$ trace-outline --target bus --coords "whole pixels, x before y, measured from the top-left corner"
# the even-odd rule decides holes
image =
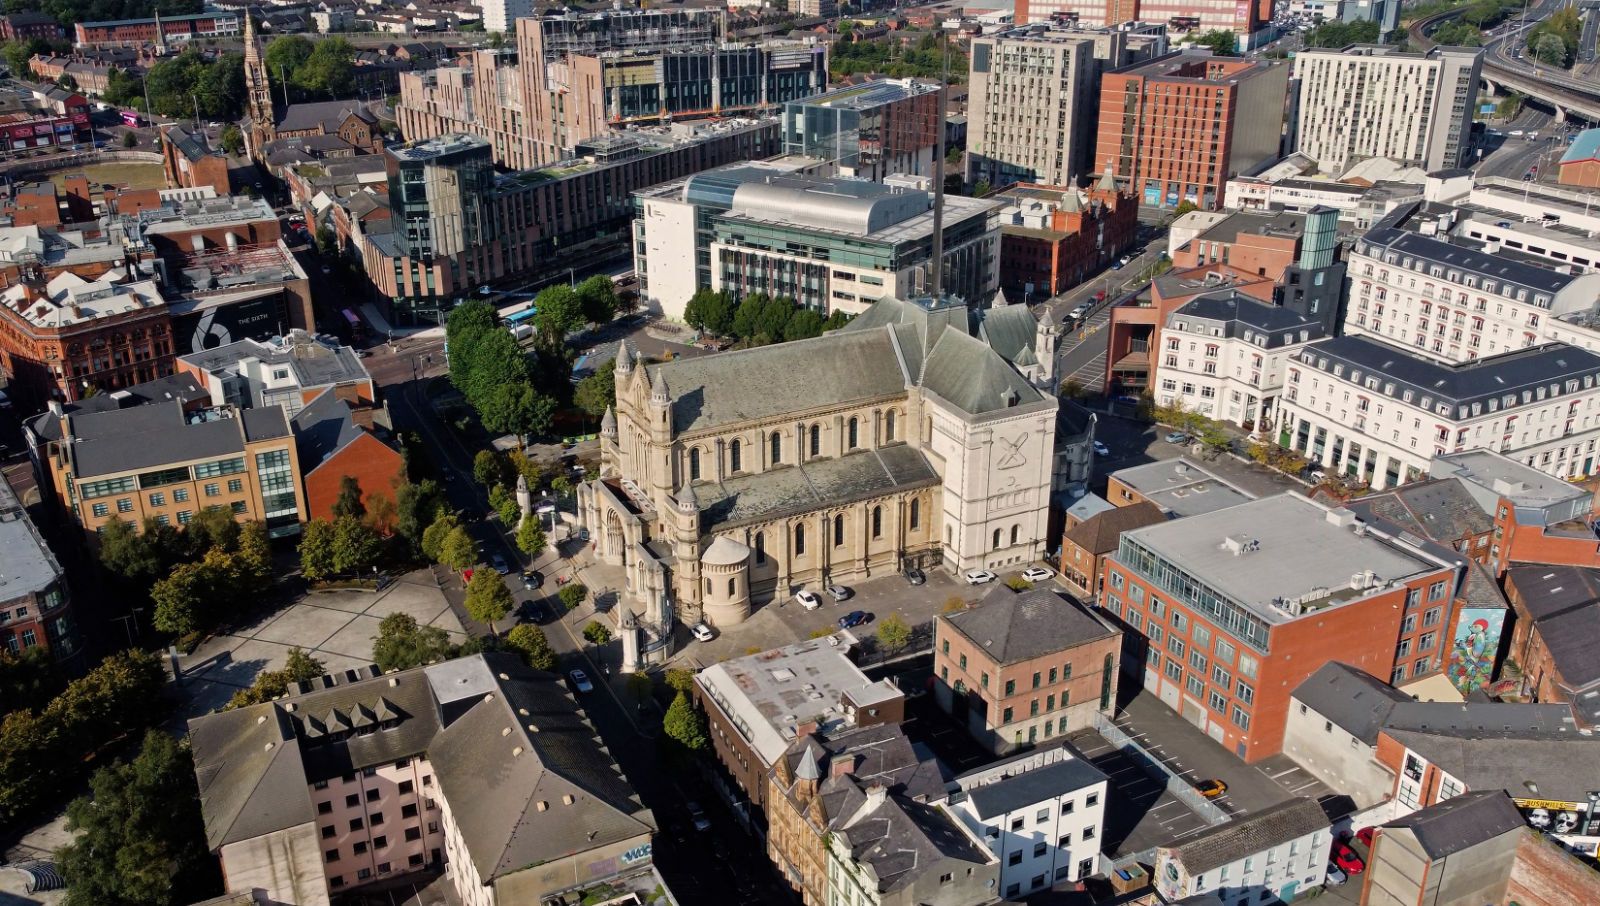
[[[130,127],[139,127],[145,125],[145,121],[142,115],[138,111],[132,110],[125,110],[121,112],[121,118],[124,125]]]
[[[359,341],[365,337],[365,324],[352,309],[346,308],[341,313],[343,318],[350,329],[352,334],[352,342]]]
[[[527,308],[503,317],[503,323],[509,328],[514,329],[529,322],[535,316],[537,309],[533,305]]]

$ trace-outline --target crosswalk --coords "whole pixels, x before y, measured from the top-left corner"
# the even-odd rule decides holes
[[[1062,382],[1075,381],[1091,392],[1100,392],[1104,391],[1107,360],[1105,330],[1110,318],[1110,310],[1109,306],[1094,314],[1081,325],[1067,334],[1063,339],[1059,350],[1060,372],[1059,377]],[[1094,355],[1084,358],[1093,349]]]

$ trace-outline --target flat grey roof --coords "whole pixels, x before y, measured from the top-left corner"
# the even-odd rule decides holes
[[[1253,495],[1186,457],[1173,460],[1163,460],[1116,471],[1111,477],[1142,494],[1151,501],[1177,517],[1187,517],[1235,506],[1256,499]]]
[[[1437,478],[1452,477],[1509,498],[1517,505],[1539,507],[1590,495],[1590,491],[1540,471],[1523,463],[1487,449],[1475,449],[1462,452],[1435,456],[1430,464],[1429,475]]]
[[[768,766],[774,763],[795,739],[797,724],[815,721],[823,735],[854,724],[842,702],[847,694],[853,702],[881,701],[901,694],[888,680],[873,682],[845,655],[855,636],[843,632],[820,639],[815,639],[713,665],[698,673],[695,680],[706,694],[719,705]]]
[[[1163,557],[1269,623],[1282,624],[1298,617],[1290,609],[1297,601],[1307,610],[1346,603],[1404,580],[1445,568],[1367,530],[1358,535],[1353,512],[1331,509],[1292,491],[1239,505],[1125,533],[1124,544],[1131,540]],[[1372,572],[1373,582],[1365,588],[1352,588],[1356,573]],[[1345,525],[1336,524],[1342,515],[1349,517]]]
[[[178,400],[129,408],[68,416],[71,434],[78,440],[71,447],[74,477],[78,480],[168,465],[172,463],[242,453],[245,439],[245,425],[241,419],[229,416],[200,421],[188,421]],[[281,407],[269,407],[281,413]]]
[[[0,600],[10,600],[43,590],[61,577],[62,570],[52,552],[26,513],[8,482],[0,479]]]
[[[986,820],[990,818],[1033,806],[1042,801],[1109,781],[1108,777],[1086,759],[1075,754],[1061,760],[1038,767],[1021,769],[996,780],[964,788],[979,817]],[[991,766],[972,773],[985,773],[997,766]],[[961,784],[969,775],[964,775],[956,780]],[[1033,757],[1030,753],[1022,758]]]

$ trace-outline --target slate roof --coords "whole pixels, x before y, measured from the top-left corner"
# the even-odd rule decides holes
[[[326,388],[294,416],[292,422],[302,474],[309,474],[366,432],[354,422],[349,405],[335,395],[333,388]]]
[[[81,480],[96,476],[156,467],[178,462],[239,454],[243,451],[247,428],[243,419],[235,417],[192,422],[187,420],[179,402],[172,401],[122,409],[68,415],[69,431],[78,439],[70,448],[74,478]],[[268,407],[283,416],[281,407]]]
[[[1158,506],[1146,500],[1133,505],[1113,508],[1094,515],[1065,533],[1065,539],[1091,554],[1100,555],[1114,551],[1123,532],[1167,521],[1168,517]]]
[[[1487,702],[1421,702],[1354,667],[1332,661],[1325,664],[1295,688],[1292,696],[1369,746],[1376,744],[1379,733],[1410,730],[1484,737],[1529,736],[1556,736],[1575,732],[1576,726],[1566,705]]]
[[[979,415],[1010,408],[1018,403],[1038,400],[1040,395],[1016,369],[981,341],[957,331],[946,330],[940,336],[924,364],[920,383],[924,389],[937,395],[968,414]]]
[[[1259,300],[1233,289],[1200,295],[1185,303],[1168,316],[1168,325],[1186,318],[1220,322],[1223,326],[1223,335],[1230,338],[1242,338],[1246,332],[1265,335],[1265,348],[1279,348],[1286,345],[1325,337],[1326,327],[1320,320],[1305,316],[1291,309]]]
[[[291,432],[289,423],[281,406],[274,405],[265,407],[240,410],[239,417],[242,422],[247,441],[254,442],[290,436]]]
[[[1504,790],[1484,790],[1458,795],[1385,824],[1383,828],[1405,828],[1412,832],[1430,859],[1438,860],[1504,834],[1519,831],[1526,826],[1524,819]]]
[[[1482,252],[1481,244],[1457,238],[1447,239],[1425,235],[1394,225],[1408,219],[1417,211],[1417,203],[1398,207],[1362,236],[1356,247],[1358,253],[1387,259],[1387,253],[1392,252],[1398,256],[1395,266],[1402,266],[1406,256],[1413,259],[1413,269],[1424,270],[1433,264],[1497,284],[1502,292],[1514,285],[1544,293],[1557,293],[1576,278],[1548,267],[1525,262],[1509,256]]]
[[[1330,373],[1333,365],[1344,364],[1344,381],[1350,381],[1353,370],[1381,380],[1380,387],[1393,383],[1397,388],[1393,396],[1412,389],[1417,406],[1425,396],[1433,401],[1427,408],[1436,417],[1458,420],[1469,417],[1468,405],[1516,394],[1518,407],[1529,404],[1520,401],[1522,391],[1532,391],[1600,375],[1600,355],[1563,343],[1551,343],[1457,364],[1446,364],[1427,359],[1395,346],[1361,336],[1348,335],[1315,342],[1299,350],[1296,361]],[[1449,404],[1448,414],[1433,411],[1439,403]]]
[[[1317,801],[1306,797],[1297,797],[1254,813],[1207,829],[1175,846],[1163,847],[1179,861],[1190,876],[1201,874],[1314,832],[1329,830],[1330,822]]]
[[[203,132],[195,132],[182,125],[173,125],[165,133],[169,141],[191,162],[198,161],[206,157],[216,155],[220,156],[220,152],[211,149]]]
[[[889,796],[865,814],[859,814],[848,824],[836,830],[850,848],[854,860],[869,866],[876,877],[879,893],[890,893],[909,886],[925,873],[946,860],[986,865],[995,858],[975,842],[954,817],[941,807]]]
[[[641,805],[572,696],[554,676],[529,670],[514,656],[490,653],[381,676],[343,675],[308,684],[280,700],[196,718],[189,723],[208,842],[212,849],[316,820],[311,783],[426,751],[475,867],[485,881],[569,855],[648,835],[655,829],[652,814]],[[363,734],[359,728],[388,723],[389,729]]]
[[[1000,584],[993,588],[972,608],[942,617],[944,621],[1001,665],[1015,663],[1117,635],[1118,631],[1104,623],[1074,601],[1046,588],[1034,588],[1020,593]]]
[[[1090,762],[1076,753],[1072,757],[1043,766],[1021,771],[996,781],[964,789],[979,818],[984,820],[1034,806],[1040,802],[1108,781],[1108,777]],[[979,770],[990,771],[993,766]]]
[[[1564,733],[1495,733],[1454,730],[1385,729],[1385,733],[1462,782],[1471,790],[1505,789],[1524,796],[1526,783],[1533,783],[1539,791],[1539,798],[1572,802],[1586,801],[1587,792],[1594,788],[1593,778],[1600,777],[1600,737],[1579,735],[1575,730]]]
[[[295,131],[320,127],[326,133],[336,132],[345,119],[352,114],[369,123],[376,123],[375,118],[359,103],[347,100],[329,101],[293,104],[284,110],[276,126],[279,131]]]
[[[938,474],[922,452],[903,443],[847,454],[837,459],[818,459],[799,464],[692,486],[703,515],[702,531],[706,531],[815,510],[823,506],[837,506],[910,488],[934,486],[939,482]]]
[[[1336,662],[1327,662],[1293,690],[1293,697],[1369,746],[1376,745],[1379,732],[1397,703],[1411,701],[1411,697],[1357,668]]]
[[[1490,532],[1494,521],[1477,503],[1458,478],[1414,482],[1346,502],[1345,506],[1364,520],[1376,517],[1407,531],[1448,544],[1460,539]]]
[[[1549,565],[1512,566],[1506,574],[1507,587],[1516,589],[1519,609],[1527,613],[1544,643],[1563,683],[1576,691],[1600,682],[1600,570],[1582,567]],[[1600,724],[1600,703],[1594,703],[1579,696],[1573,703],[1593,724]]]
[[[108,393],[103,393],[74,402],[62,404],[67,414],[84,414],[109,411],[134,406],[173,401],[177,401],[181,405],[196,401],[209,400],[209,391],[201,386],[193,375],[186,373],[178,373]],[[44,441],[60,440],[60,420],[47,411],[29,420],[28,428]]]

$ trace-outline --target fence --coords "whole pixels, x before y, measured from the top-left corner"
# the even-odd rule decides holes
[[[1103,714],[1096,712],[1094,716],[1094,729],[1109,742],[1130,758],[1152,779],[1164,784],[1167,791],[1209,824],[1214,826],[1231,820],[1230,816],[1219,807],[1196,792],[1190,784],[1170,770],[1161,760],[1155,757],[1125,733]]]

